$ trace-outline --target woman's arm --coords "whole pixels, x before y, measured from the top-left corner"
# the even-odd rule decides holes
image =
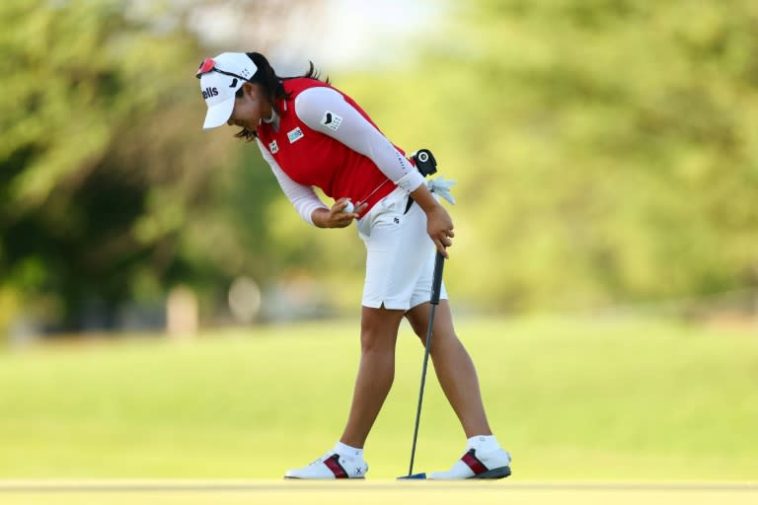
[[[347,203],[347,199],[343,198],[339,200],[330,208],[326,206],[316,194],[312,187],[300,184],[291,179],[281,168],[273,157],[258,139],[258,145],[264,159],[269,165],[278,181],[280,186],[299,214],[306,222],[320,228],[339,228],[349,226],[354,219],[358,218],[358,213],[364,209],[360,206],[352,213],[345,213],[344,209]]]
[[[280,186],[285,194],[291,202],[300,216],[308,223],[317,226],[319,224],[313,220],[314,214],[320,209],[328,210],[328,208],[315,193],[312,187],[299,184],[290,178],[281,168],[273,157],[263,145],[261,141],[256,139],[259,148],[264,159],[270,166]]]
[[[445,208],[437,201],[425,184],[422,184],[419,188],[412,192],[411,196],[427,215],[427,231],[430,237],[436,245],[438,251],[448,258],[446,248],[451,246],[454,235],[453,228],[453,222]]]
[[[423,176],[410,163],[389,141],[385,136],[351,105],[336,90],[326,87],[318,87],[308,89],[299,94],[295,100],[295,113],[310,128],[331,137],[372,160],[385,175],[396,184],[409,192],[413,191],[423,184]]]
[[[423,182],[423,177],[389,141],[386,137],[335,90],[327,87],[317,87],[303,91],[295,100],[295,111],[299,118],[309,127],[333,138],[372,160],[385,175],[399,186],[406,189],[427,215],[427,231],[440,252],[447,256],[445,249],[452,244],[453,230],[453,223],[448,213],[437,201]]]

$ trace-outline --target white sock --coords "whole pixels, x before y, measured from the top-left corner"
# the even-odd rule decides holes
[[[342,456],[353,458],[363,459],[363,454],[364,452],[362,448],[355,448],[338,441],[334,447],[333,451]]]
[[[490,451],[495,450],[500,448],[500,446],[496,439],[494,435],[478,435],[468,439],[467,444],[467,449],[474,449],[478,451]]]

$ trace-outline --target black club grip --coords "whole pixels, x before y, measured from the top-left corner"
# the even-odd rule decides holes
[[[439,305],[441,287],[445,257],[438,250],[436,254],[433,278],[432,291],[430,303],[434,305]]]

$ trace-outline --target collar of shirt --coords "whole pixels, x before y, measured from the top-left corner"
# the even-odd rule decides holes
[[[276,112],[275,108],[272,108],[272,113],[270,117],[262,120],[263,123],[270,124],[275,132],[278,132],[280,123],[280,115]]]

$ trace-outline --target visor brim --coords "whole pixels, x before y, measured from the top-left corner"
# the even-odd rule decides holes
[[[235,98],[233,94],[230,98],[224,101],[213,105],[208,108],[203,127],[203,129],[212,129],[221,126],[227,122],[231,116],[231,115],[234,108]]]

